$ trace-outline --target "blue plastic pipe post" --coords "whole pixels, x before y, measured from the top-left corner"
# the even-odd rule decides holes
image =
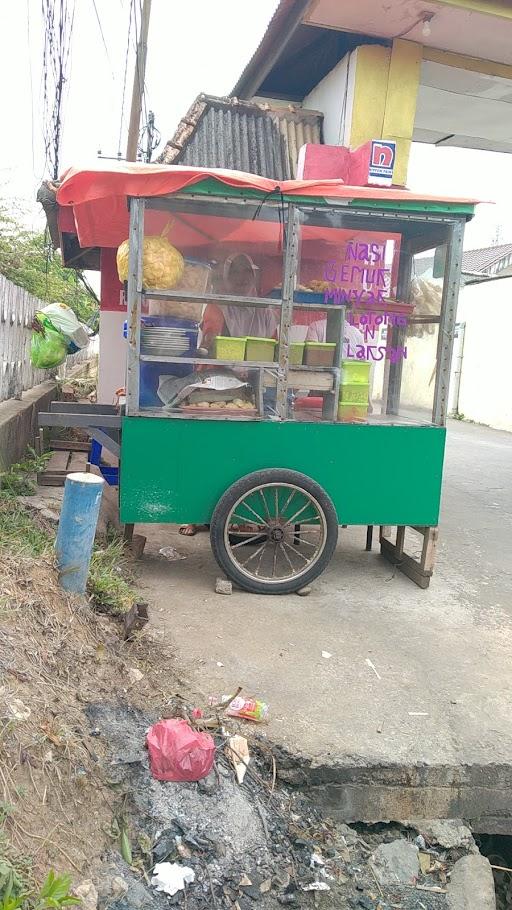
[[[92,473],[72,473],[66,477],[63,500],[56,542],[56,550],[60,584],[68,592],[79,594],[85,593],[88,574],[104,483],[103,479]]]

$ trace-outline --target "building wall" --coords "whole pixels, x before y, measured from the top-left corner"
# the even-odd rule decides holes
[[[113,404],[116,390],[125,386],[126,341],[123,337],[123,324],[127,317],[126,308],[121,295],[122,286],[118,278],[116,262],[116,249],[103,248],[101,252],[101,271],[99,349],[98,384],[97,399],[99,403]]]
[[[125,387],[126,341],[123,336],[123,324],[126,319],[126,312],[119,312],[104,310],[100,310],[99,335],[99,361],[98,378],[97,401],[103,404],[114,404],[116,390]]]
[[[512,334],[512,277],[465,286],[460,296],[457,321],[465,323],[464,347],[459,398],[459,412],[468,419],[504,430],[512,431],[512,361],[510,349]]]
[[[355,70],[354,65],[350,66],[350,54],[347,54],[315,87],[303,100],[303,108],[320,111],[324,114],[323,129],[323,135],[324,143],[330,145],[339,145],[345,143],[345,126],[351,119],[351,108],[347,115],[347,105],[351,105],[352,92],[349,92],[349,83],[352,77],[351,70]]]
[[[458,406],[458,412],[467,419],[496,428],[512,432],[512,360],[510,353],[512,334],[512,276],[465,286],[460,292],[456,322],[465,324],[464,343]],[[429,336],[407,339],[408,359],[404,363],[401,393],[401,404],[406,407],[432,408],[435,378],[432,371],[435,363],[437,344],[437,332]],[[454,380],[455,362],[452,362],[451,384]],[[450,390],[450,402],[453,407],[453,389]]]

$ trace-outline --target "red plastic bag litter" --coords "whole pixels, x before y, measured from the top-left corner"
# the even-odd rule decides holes
[[[215,743],[210,735],[192,729],[185,719],[166,719],[158,722],[149,729],[147,736],[147,745],[149,753],[151,773],[159,781],[197,781],[207,776],[213,765],[215,750]]]

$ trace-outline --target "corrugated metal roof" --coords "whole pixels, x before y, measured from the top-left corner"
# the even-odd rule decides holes
[[[466,251],[463,253],[462,272],[479,273],[485,273],[494,265],[512,255],[512,243],[508,243]]]
[[[289,106],[280,109],[266,104],[249,103],[235,98],[220,98],[200,94],[180,123],[173,137],[167,143],[159,159],[159,163],[232,169],[256,174],[278,180],[292,179],[296,177],[298,153],[304,143],[322,143],[322,113]]]

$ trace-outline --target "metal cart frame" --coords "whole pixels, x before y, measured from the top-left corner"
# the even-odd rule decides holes
[[[120,511],[122,522],[190,522],[209,523],[213,552],[221,568],[243,589],[263,593],[287,593],[299,589],[321,574],[333,554],[340,525],[367,525],[367,549],[371,547],[371,527],[380,526],[381,553],[422,587],[427,587],[433,571],[443,466],[447,404],[465,221],[473,215],[473,206],[466,203],[333,199],[266,195],[261,191],[227,187],[210,178],[168,197],[130,198],[130,251],[127,289],[128,319],[126,409],[121,421]],[[276,387],[276,419],[254,418],[193,415],[139,407],[140,364],[147,360],[241,367],[239,362],[216,361],[195,357],[166,357],[141,354],[140,331],[143,298],[242,305],[236,298],[217,294],[198,295],[169,290],[143,290],[142,269],[145,212],[155,209],[199,213],[215,203],[220,214],[249,218],[264,205],[277,215],[284,198],[286,231],[281,298],[243,298],[244,306],[280,308],[279,360],[275,363],[246,363],[241,365],[253,371],[258,398],[269,374]],[[431,424],[407,424],[398,416],[403,363],[386,361],[383,400],[386,415],[397,416],[385,425],[338,423],[336,417],[346,307],[329,303],[300,305],[294,300],[298,269],[300,229],[308,220],[316,225],[342,227],[345,219],[369,231],[399,231],[405,224],[408,236],[401,239],[397,297],[407,298],[414,254],[440,244],[447,248],[440,316],[415,316],[412,321],[438,324],[436,373]],[[290,331],[295,307],[327,312],[328,340],[336,340],[335,367],[317,368],[319,385],[325,389],[323,423],[301,423],[288,419],[288,392],[299,383],[302,368],[290,365]],[[308,547],[306,533],[318,532],[320,543],[313,558],[275,579],[257,576],[263,537],[273,549]],[[419,561],[405,555],[405,528],[411,526],[424,537]],[[407,330],[397,324],[389,328],[389,344],[401,345]],[[377,466],[381,476],[379,484],[363,484]],[[233,552],[254,552],[243,564]],[[263,499],[259,511],[254,511],[254,496]],[[391,527],[397,527],[396,543],[391,542]],[[321,374],[330,374],[328,391]],[[275,494],[275,515],[268,505]],[[101,415],[95,415],[94,426],[100,427]],[[288,495],[295,504],[288,511]],[[292,544],[284,538],[293,531]]]

